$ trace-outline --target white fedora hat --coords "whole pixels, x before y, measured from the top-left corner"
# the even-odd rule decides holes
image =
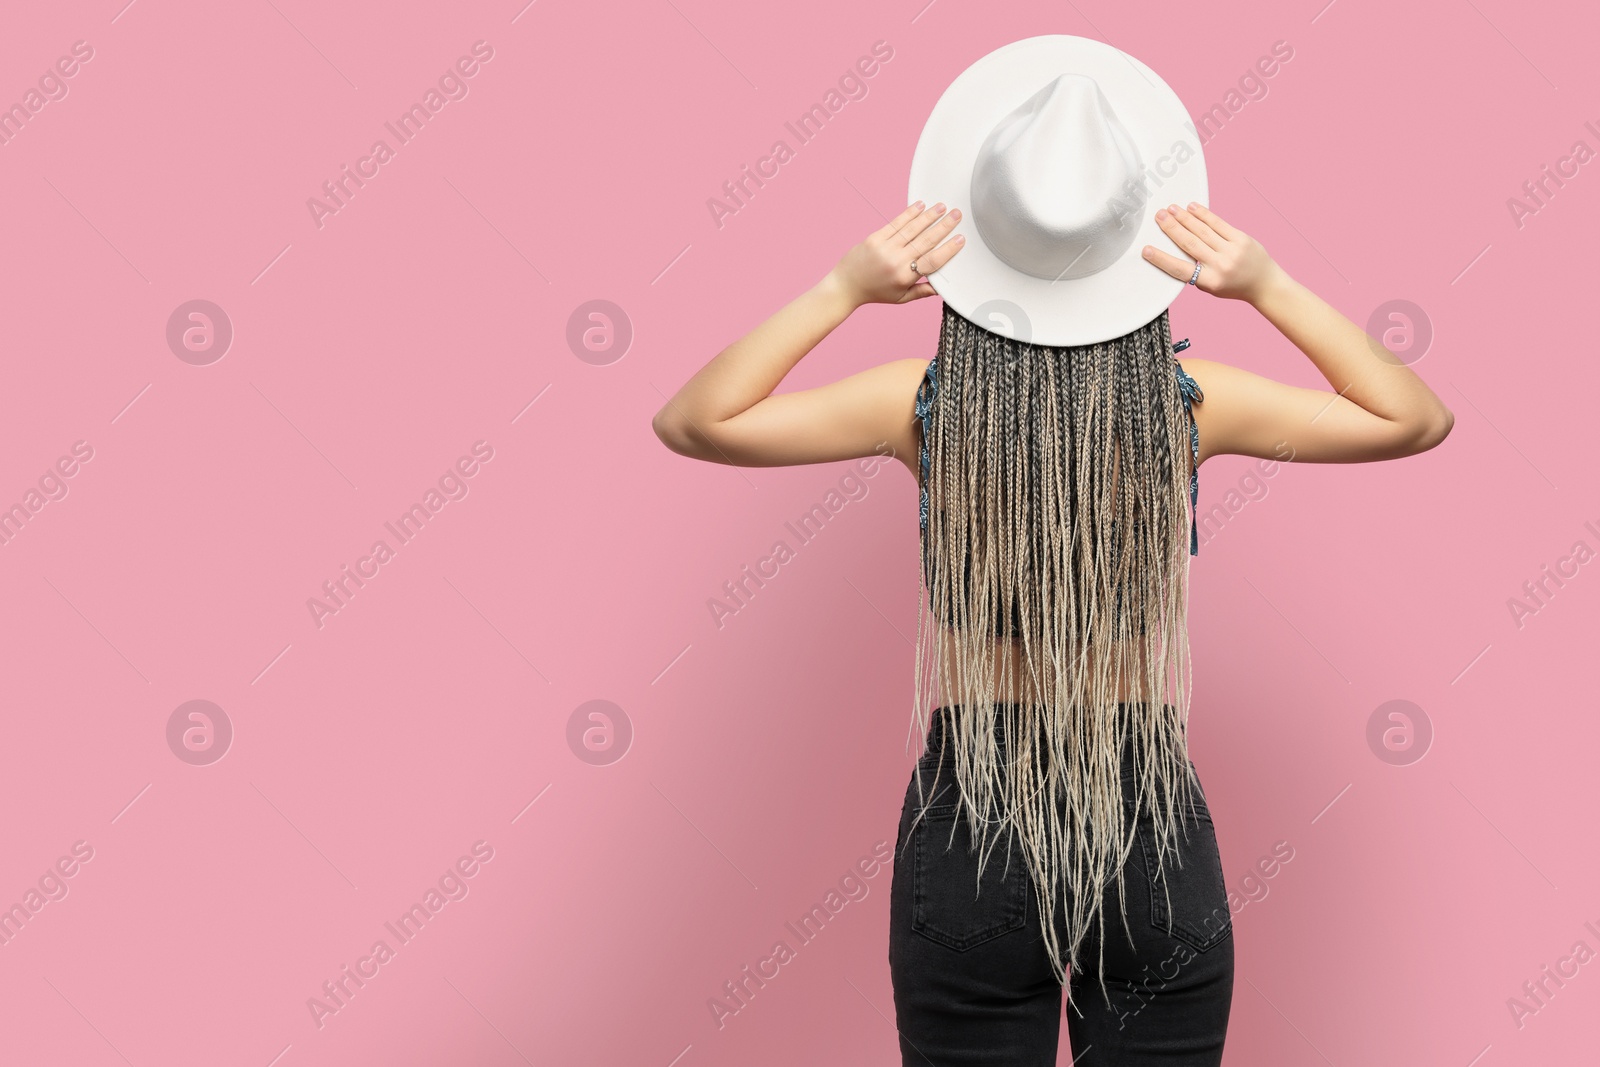
[[[963,208],[963,217],[954,230],[967,238],[961,252],[927,279],[952,310],[988,329],[1037,344],[1060,346],[1090,344],[1126,334],[1156,318],[1186,286],[1142,258],[1144,244],[1184,256],[1154,220],[1154,212],[1169,203],[1207,202],[1207,181],[1201,145],[1184,107],[1175,92],[1144,63],[1105,43],[1067,34],[1026,38],[988,53],[961,73],[942,94],[923,128],[912,160],[908,200]]]

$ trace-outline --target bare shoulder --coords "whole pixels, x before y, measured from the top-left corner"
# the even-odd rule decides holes
[[[1221,454],[1215,445],[1221,440],[1215,414],[1226,403],[1208,404],[1205,398],[1228,391],[1227,383],[1237,368],[1211,360],[1185,357],[1177,362],[1199,387],[1201,397],[1191,406],[1199,433],[1199,465],[1211,456]]]
[[[1199,437],[1201,462],[1213,455],[1233,454],[1285,461],[1320,463],[1370,462],[1418,452],[1416,435],[1402,425],[1380,418],[1333,391],[1292,385],[1228,364],[1204,359],[1185,359],[1180,363],[1200,388],[1202,396],[1192,407]]]
[[[920,477],[919,460],[922,441],[920,425],[915,417],[916,395],[926,377],[932,358],[914,357],[891,361],[878,368],[887,394],[892,397],[891,408],[896,413],[891,423],[893,432],[889,439],[895,455],[907,468],[915,479]]]
[[[1205,359],[1184,359],[1179,362],[1199,387],[1201,396],[1192,406],[1199,439],[1199,463],[1215,455],[1236,454],[1289,461],[1296,458],[1297,447],[1310,444],[1306,437],[1316,413],[1334,394],[1290,386],[1231,364]]]

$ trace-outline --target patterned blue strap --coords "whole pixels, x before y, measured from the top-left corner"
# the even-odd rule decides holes
[[[1190,443],[1195,466],[1191,472],[1190,485],[1191,513],[1191,538],[1190,555],[1198,555],[1198,481],[1199,449],[1198,428],[1193,416],[1192,401],[1204,401],[1204,396],[1198,384],[1175,359],[1174,365],[1186,411],[1189,416]],[[1184,350],[1191,344],[1186,338],[1174,345],[1174,353]]]
[[[929,469],[929,456],[926,431],[926,419],[937,394],[937,371],[938,357],[934,356],[926,369],[924,382],[920,383],[916,396],[914,409],[921,428],[920,468],[922,472],[922,483],[920,493],[919,515],[920,527],[925,530],[927,526],[929,503],[927,480]]]

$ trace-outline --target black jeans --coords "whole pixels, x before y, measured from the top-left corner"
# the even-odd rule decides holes
[[[988,859],[976,901],[977,857],[964,817],[959,819],[953,765],[946,757],[928,814],[917,821],[922,804],[914,771],[901,815],[891,887],[889,959],[903,1065],[921,1067],[1055,1065],[1064,1000],[1043,945],[1034,887],[1016,840],[999,839]],[[1154,877],[1154,830],[1147,810],[1135,821],[1137,841],[1123,870],[1129,936],[1124,930],[1115,885],[1108,882],[1103,903],[1106,995],[1100,989],[1097,970],[1100,945],[1093,924],[1079,951],[1080,972],[1069,975],[1068,1027],[1074,1067],[1213,1067],[1220,1064],[1231,1003],[1234,969],[1231,915],[1214,830],[1203,796],[1197,791],[1185,841],[1179,837],[1180,868],[1167,857],[1167,894]],[[936,717],[928,751],[919,764],[927,788],[943,749],[942,719]],[[1131,750],[1124,753],[1123,782],[1126,810],[1132,812]]]

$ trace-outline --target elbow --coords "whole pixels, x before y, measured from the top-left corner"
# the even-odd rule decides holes
[[[652,419],[652,429],[658,439],[672,452],[691,458],[699,458],[699,435],[695,434],[684,418],[669,405],[660,409]]]
[[[1441,405],[1439,412],[1425,423],[1412,437],[1409,450],[1412,455],[1430,450],[1441,444],[1448,436],[1453,426],[1454,419],[1453,412]]]
[[[669,407],[663,407],[652,418],[652,430],[660,442],[673,452],[682,454],[682,435],[678,424],[679,420],[672,414]]]

